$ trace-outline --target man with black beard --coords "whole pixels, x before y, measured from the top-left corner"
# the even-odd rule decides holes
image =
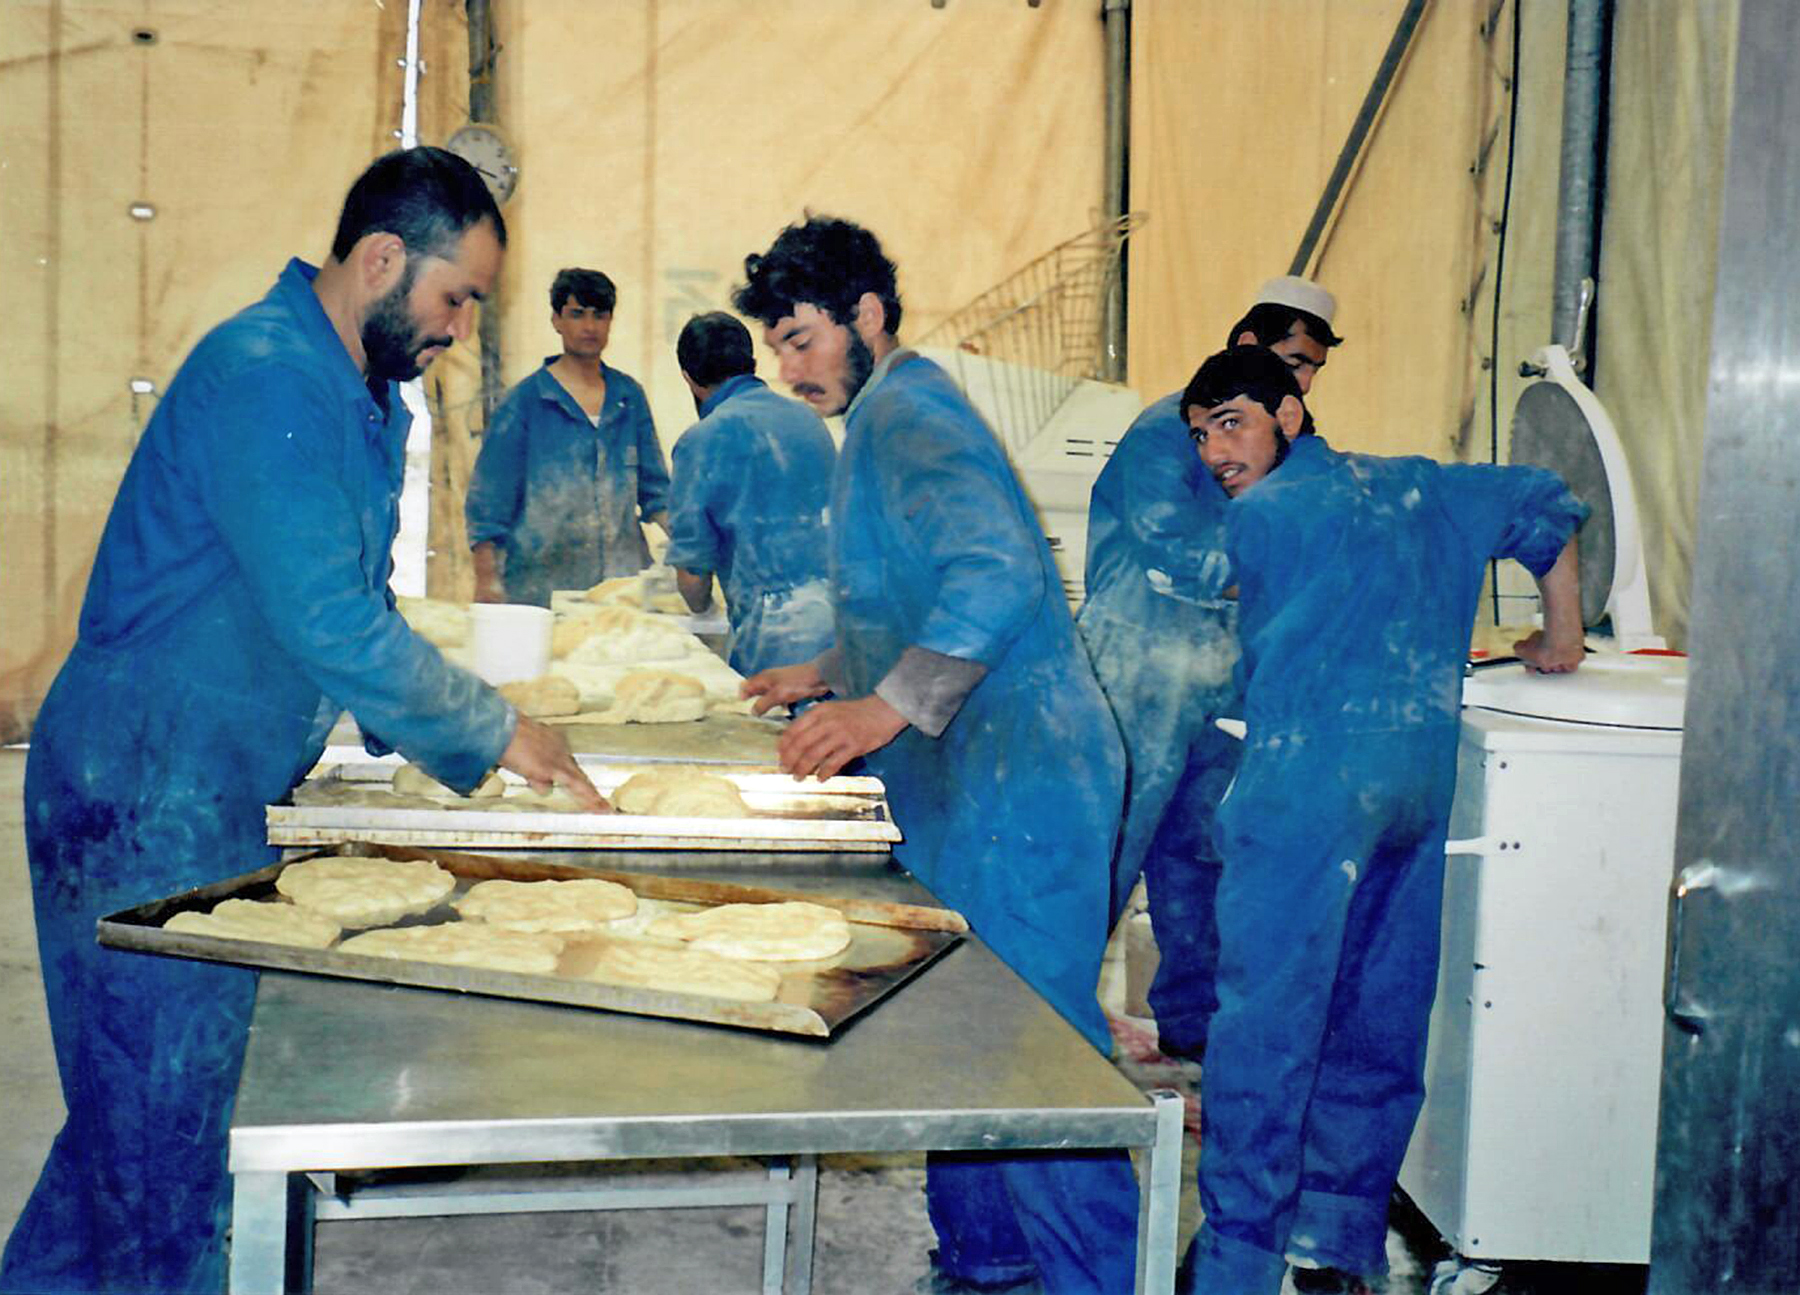
[[[591,810],[605,807],[560,740],[408,630],[388,589],[408,417],[396,387],[470,329],[472,304],[491,290],[503,256],[505,225],[476,172],[450,153],[425,147],[383,156],[352,186],[325,266],[291,261],[267,296],[206,335],[181,367],[135,449],[100,542],[74,646],[36,720],[26,772],[25,817],[42,972],[68,1117],[0,1262],[0,1290],[219,1291],[229,1196],[225,1141],[257,979],[246,969],[99,948],[94,923],[104,914],[270,864],[263,806],[284,799],[317,760],[339,709],[350,709],[373,745],[397,748],[453,788],[472,789],[497,762],[542,787],[561,783]]]

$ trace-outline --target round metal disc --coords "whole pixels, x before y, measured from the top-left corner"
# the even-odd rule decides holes
[[[1539,381],[1528,386],[1519,397],[1511,425],[1510,462],[1547,468],[1559,474],[1573,493],[1593,511],[1579,532],[1581,595],[1584,624],[1592,626],[1603,617],[1613,580],[1616,544],[1612,500],[1603,460],[1587,420],[1572,396],[1552,381]]]

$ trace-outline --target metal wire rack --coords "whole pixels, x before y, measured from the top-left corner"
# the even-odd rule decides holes
[[[1147,219],[1144,213],[1127,213],[1061,243],[953,313],[916,340],[916,345],[949,352],[947,366],[977,404],[989,413],[996,434],[1011,453],[1024,449],[1083,380],[1106,380],[1109,369],[1106,338],[1109,311],[1117,309],[1115,288],[1119,281],[1124,241]]]

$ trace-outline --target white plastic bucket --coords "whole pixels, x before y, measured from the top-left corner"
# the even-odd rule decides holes
[[[477,603],[470,607],[470,635],[472,664],[476,674],[489,684],[495,685],[539,678],[547,673],[551,657],[553,613],[545,608],[525,605]]]

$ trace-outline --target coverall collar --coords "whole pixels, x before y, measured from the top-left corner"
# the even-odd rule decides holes
[[[322,359],[332,381],[372,404],[384,407],[384,419],[378,422],[364,421],[370,437],[382,439],[393,410],[404,408],[392,380],[378,380],[385,388],[379,394],[352,360],[313,289],[319,267],[293,257],[279,277],[273,294],[292,312],[305,337]]]
[[[716,387],[699,408],[699,416],[703,418],[711,413],[728,399],[739,392],[754,387],[761,387],[767,385],[753,374],[735,375]]]
[[[540,369],[531,377],[535,381],[538,396],[547,403],[556,405],[571,416],[591,425],[593,421],[568,390],[550,371],[550,366],[563,357],[559,354],[545,357]],[[606,388],[600,413],[601,422],[605,421],[608,410],[624,400],[624,395],[619,384],[611,380],[618,374],[601,359],[600,372]]]
[[[916,352],[908,347],[896,347],[880,360],[874,367],[869,377],[857,395],[845,409],[844,416],[847,420],[869,394],[897,364],[916,357]]]

